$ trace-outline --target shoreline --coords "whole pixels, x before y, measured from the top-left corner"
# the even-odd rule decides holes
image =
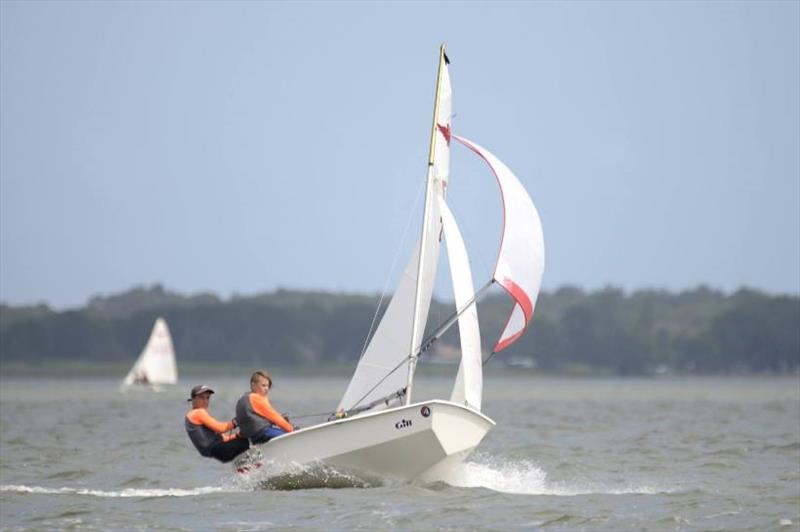
[[[580,367],[569,371],[543,371],[538,369],[494,364],[484,368],[484,373],[488,376],[525,376],[532,379],[560,377],[574,379],[606,379],[610,378],[663,380],[675,378],[746,378],[783,377],[800,379],[800,372],[745,373],[741,372],[709,373],[693,372],[679,372],[631,374],[623,375],[601,368]],[[59,361],[41,361],[34,363],[0,363],[0,379],[19,378],[117,378],[122,379],[130,369],[130,363],[101,363],[57,360]],[[310,365],[289,365],[271,364],[267,362],[244,366],[230,363],[184,363],[179,365],[179,378],[194,377],[237,377],[265,366],[273,373],[296,377],[325,375],[346,378],[350,376],[355,368],[355,363],[326,363]],[[420,366],[427,376],[454,376],[457,370],[457,364],[434,364],[428,363]]]

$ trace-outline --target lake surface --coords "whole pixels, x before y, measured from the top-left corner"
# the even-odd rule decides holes
[[[274,528],[308,530],[371,529],[722,530],[800,530],[800,378],[765,378],[573,379],[532,377],[525,373],[486,378],[483,411],[497,422],[476,453],[446,479],[425,484],[373,478],[367,482],[309,470],[290,485],[247,484],[226,465],[198,456],[182,428],[188,390],[195,380],[157,393],[149,391],[119,393],[117,380],[5,379],[0,383],[0,530],[93,529],[257,530]],[[277,409],[291,413],[296,424],[309,425],[315,419],[296,417],[334,409],[347,383],[343,378],[277,376],[271,398]],[[248,372],[239,379],[202,379],[216,390],[210,410],[219,419],[230,419],[236,398],[247,388]],[[450,378],[418,379],[414,399],[449,395]]]

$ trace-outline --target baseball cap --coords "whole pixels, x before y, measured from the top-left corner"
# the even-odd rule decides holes
[[[202,394],[208,392],[212,394],[215,393],[213,389],[205,385],[196,385],[191,389],[190,398],[186,401],[190,401],[197,396]]]

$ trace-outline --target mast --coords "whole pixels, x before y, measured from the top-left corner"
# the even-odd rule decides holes
[[[441,78],[445,63],[445,44],[443,43],[440,47],[432,125],[426,180],[425,204],[423,214],[423,221],[421,230],[420,249],[417,272],[415,298],[414,302],[411,341],[409,348],[409,357],[405,404],[410,404],[413,385],[413,379],[418,356],[417,352],[420,342],[417,330],[419,323],[419,306],[421,295],[421,277],[426,257],[425,253],[429,220],[432,201],[431,197],[434,190],[432,183],[434,179],[434,158],[437,133],[437,120],[439,107]]]

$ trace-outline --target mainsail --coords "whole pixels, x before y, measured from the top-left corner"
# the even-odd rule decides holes
[[[450,140],[456,138],[486,161],[495,175],[503,197],[504,213],[503,233],[496,266],[492,278],[510,294],[515,304],[504,329],[493,351],[500,351],[518,339],[530,324],[544,269],[544,247],[541,224],[537,211],[527,192],[513,173],[495,156],[477,144],[451,133],[452,93],[446,55],[441,47],[426,185],[426,192],[421,235],[390,303],[362,357],[337,410],[354,413],[366,408],[379,408],[405,393],[407,405],[410,401],[416,359],[432,340],[422,345],[437,266],[441,237],[446,243],[457,313],[434,334],[434,339],[454,323],[458,321],[462,356],[450,401],[480,411],[482,394],[482,359],[475,292],[466,249],[457,224],[446,202],[446,194],[449,177]]]
[[[175,384],[177,380],[177,371],[174,348],[168,327],[165,320],[159,316],[154,325],[151,334],[144,348],[123,382],[124,387],[135,384]]]

